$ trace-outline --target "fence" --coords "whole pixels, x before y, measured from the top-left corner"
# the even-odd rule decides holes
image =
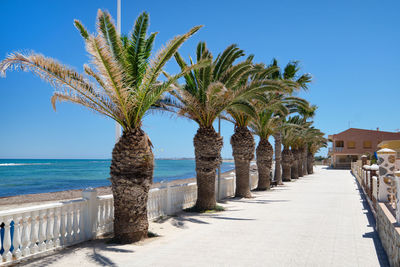
[[[363,161],[359,160],[351,164],[352,172],[361,186],[363,192],[374,216],[376,221],[376,229],[380,238],[383,247],[387,254],[391,266],[400,266],[400,206],[399,202],[400,198],[400,171],[398,171],[400,160],[396,158],[396,152],[389,149],[382,149],[377,152],[379,166],[374,164],[370,166],[365,157]]]
[[[83,190],[81,199],[9,210],[0,211],[1,241],[1,247],[0,254],[2,258],[0,265],[4,265],[17,262],[23,259],[39,256],[46,252],[79,243],[112,232],[113,228],[113,195],[98,196],[96,191],[92,189]],[[166,215],[171,215],[194,205],[197,198],[197,183],[189,183],[174,185],[165,182],[161,187],[150,189],[148,203],[148,216],[150,220]],[[220,199],[235,195],[235,173],[220,179],[219,197]],[[258,178],[256,173],[252,173],[250,181],[250,188],[254,189],[257,185]],[[218,195],[218,185],[216,181],[216,191]]]

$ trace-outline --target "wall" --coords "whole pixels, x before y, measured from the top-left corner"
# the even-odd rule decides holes
[[[383,246],[388,256],[389,261],[391,266],[400,266],[400,227],[396,224],[396,220],[385,204],[386,203],[378,203],[376,207],[376,227]]]
[[[376,180],[374,178],[372,185],[373,186],[372,190],[368,189],[368,186],[371,186],[371,183],[366,183],[368,179],[361,167],[361,161],[359,161],[352,163],[352,172],[363,191],[372,212],[375,218],[376,222],[376,229],[389,260],[391,266],[400,266],[400,225],[397,224],[395,218],[392,213],[388,208],[386,203],[381,202],[377,202],[378,189]]]

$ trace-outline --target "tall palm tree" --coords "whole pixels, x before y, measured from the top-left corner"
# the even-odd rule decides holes
[[[297,138],[299,138],[301,126],[299,125],[301,121],[296,118],[298,117],[293,117],[288,120],[285,119],[286,115],[296,113],[302,112],[303,110],[308,108],[310,104],[306,100],[296,97],[284,97],[285,101],[284,100],[285,105],[288,110],[288,114],[279,114],[281,118],[284,118],[280,123],[278,130],[282,139],[283,150],[282,151],[282,181],[290,181],[292,175],[291,171],[291,167],[292,163],[295,159],[290,148],[296,145]],[[294,171],[293,176],[295,179],[297,176],[297,163],[296,166],[293,166]]]
[[[250,122],[249,126],[254,134],[260,138],[256,151],[256,158],[258,173],[258,183],[257,190],[266,190],[270,189],[271,176],[270,174],[272,165],[273,149],[268,139],[275,132],[276,132],[280,124],[280,117],[276,115],[276,113],[283,114],[287,114],[288,111],[282,100],[282,94],[270,93],[264,95],[264,101],[257,100],[254,104],[256,111]]]
[[[325,135],[318,129],[316,129],[311,127],[308,134],[308,140],[307,144],[308,148],[307,163],[307,168],[308,174],[312,174],[313,173],[314,155],[319,149],[323,147],[327,147],[327,142],[326,138],[322,137]]]
[[[237,86],[237,82],[243,82],[242,78],[247,76],[249,72],[254,72],[254,65],[248,60],[235,64],[233,63],[245,53],[235,45],[228,46],[215,60],[204,42],[200,42],[197,47],[196,56],[197,61],[204,60],[210,60],[209,64],[184,76],[186,83],[182,86],[175,84],[176,89],[171,92],[171,97],[168,101],[169,110],[179,115],[190,119],[196,122],[199,127],[194,139],[194,144],[196,164],[196,174],[198,190],[197,200],[195,206],[196,210],[203,210],[214,209],[216,205],[215,190],[215,186],[216,168],[221,164],[221,151],[223,143],[222,137],[214,130],[213,123],[218,116],[225,110],[236,105],[241,105],[242,101],[253,97],[253,95],[269,90],[281,90],[281,83],[277,81],[265,80],[262,81],[258,80],[247,82],[245,86]],[[188,65],[182,58],[179,53],[175,53],[175,58],[177,62],[182,69],[186,69]],[[190,64],[193,64],[192,59]]]
[[[297,91],[301,89],[306,90],[308,89],[308,85],[311,81],[311,74],[306,74],[300,75],[298,74],[300,70],[299,63],[298,61],[290,61],[285,67],[282,73],[279,68],[276,68],[275,72],[271,74],[271,78],[277,80],[289,80],[295,82],[295,86],[293,89],[297,90]],[[281,162],[282,158],[281,154],[282,142],[281,133],[278,129],[273,135],[275,142],[275,172],[274,177],[278,184],[282,184],[282,177]],[[274,59],[270,66],[271,67],[278,67],[278,61]],[[282,125],[284,119],[281,115],[280,125]]]
[[[304,121],[300,118],[301,117],[297,115],[291,117],[287,119],[287,123],[291,125],[296,128],[296,129],[292,138],[291,139],[291,152],[292,156],[291,175],[291,179],[297,179],[302,176],[302,169],[300,169],[303,163],[299,164],[301,160],[299,152],[304,143],[305,142],[303,137],[305,129],[305,127],[309,127],[310,123],[304,123]]]
[[[293,159],[294,161],[293,156],[291,151],[290,148],[294,143],[295,137],[297,133],[296,132],[296,127],[289,123],[285,120],[281,125],[281,129],[280,133],[281,133],[283,149],[282,152],[282,181],[287,182],[291,181],[291,170]]]
[[[249,182],[250,176],[250,161],[254,158],[255,144],[253,136],[251,132],[248,128],[248,125],[251,119],[257,116],[256,112],[253,105],[254,101],[251,99],[245,103],[244,101],[239,105],[233,106],[227,109],[227,113],[231,116],[225,119],[234,123],[234,134],[231,136],[232,154],[234,158],[236,179],[235,197],[243,197],[247,198],[251,197]],[[269,74],[275,72],[275,67],[265,68],[260,64],[261,69],[255,73],[249,73],[250,77],[244,77],[244,82],[238,83],[238,86],[246,86],[247,79],[254,80],[263,80],[269,78]],[[232,90],[236,90],[236,88],[227,88]],[[251,55],[248,60],[252,59]]]
[[[149,189],[152,182],[153,171],[154,165],[150,139],[142,129],[142,120],[149,110],[157,107],[165,92],[169,91],[172,84],[183,75],[189,72],[194,66],[183,69],[181,73],[177,74],[162,82],[157,80],[165,65],[183,43],[192,35],[199,30],[201,26],[195,27],[185,34],[176,36],[150,60],[151,53],[156,33],[152,33],[147,38],[147,30],[149,23],[149,17],[147,13],[142,13],[137,19],[130,37],[125,36],[121,37],[117,32],[111,17],[107,12],[99,10],[97,18],[97,34],[90,34],[80,22],[75,19],[75,25],[83,38],[90,57],[90,64],[84,66],[85,74],[81,74],[70,68],[40,54],[30,54],[14,53],[10,55],[0,63],[0,71],[4,75],[7,70],[17,69],[30,71],[51,84],[55,89],[52,99],[53,107],[57,101],[67,101],[84,106],[119,123],[123,129],[123,134],[113,149],[110,171],[114,204],[114,233],[116,242],[127,243],[139,240],[147,236],[148,227],[147,212],[147,202]]]
[[[302,116],[302,120],[306,125],[308,119],[314,117],[316,112],[317,106],[308,104],[308,106],[300,106],[298,109],[298,113]],[[307,162],[308,148],[307,144],[303,142],[302,146],[299,148],[300,162],[303,176],[308,174],[307,169]],[[306,136],[303,138],[307,138]]]

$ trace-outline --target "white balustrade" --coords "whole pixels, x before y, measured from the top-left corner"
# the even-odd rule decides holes
[[[0,224],[3,228],[4,238],[0,241],[4,251],[1,255],[2,263],[15,261],[33,256],[60,247],[64,247],[95,238],[113,231],[114,208],[112,195],[98,196],[96,190],[88,189],[83,191],[81,199],[70,201],[54,203],[0,211]],[[157,188],[153,188],[149,191],[148,206],[148,216],[150,220],[166,215],[171,215],[195,204],[197,197],[197,183],[191,183],[172,185],[167,183]],[[235,195],[235,173],[226,177],[220,179],[220,197],[224,198]],[[252,188],[257,187],[257,176],[252,174],[250,182]]]

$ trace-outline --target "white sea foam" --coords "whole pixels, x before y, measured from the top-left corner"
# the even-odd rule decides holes
[[[22,166],[37,165],[51,165],[51,163],[0,163],[0,167],[3,166]]]

